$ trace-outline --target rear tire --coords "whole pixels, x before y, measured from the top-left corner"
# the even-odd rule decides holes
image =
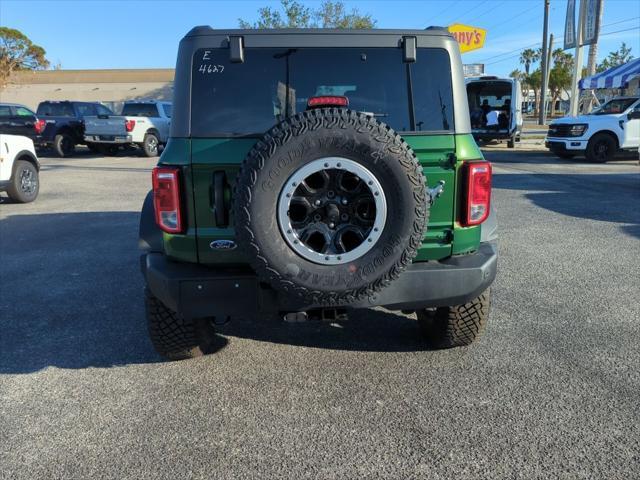
[[[72,156],[75,152],[75,143],[73,139],[70,135],[66,133],[62,133],[55,136],[53,146],[56,153],[59,157],[63,158]]]
[[[146,157],[153,157],[158,156],[159,148],[159,143],[158,139],[156,135],[152,133],[145,134],[144,140],[142,145],[142,149]]]
[[[424,309],[416,312],[419,326],[428,344],[433,348],[442,349],[469,345],[478,337],[486,324],[490,309],[490,289],[488,289],[479,296],[466,304],[448,307],[440,307],[433,309]]]
[[[14,174],[11,179],[11,182],[7,190],[8,196],[14,201],[20,203],[28,203],[35,200],[39,191],[39,178],[38,171],[32,163],[24,160],[17,160],[14,169]]]
[[[612,160],[617,148],[616,141],[611,135],[604,133],[598,133],[589,140],[586,151],[586,157],[588,161],[595,163],[604,163]]]
[[[208,319],[188,319],[168,308],[147,289],[145,289],[145,303],[149,334],[155,350],[161,355],[170,360],[180,360],[198,357],[208,353],[214,344],[215,334],[213,327]]]

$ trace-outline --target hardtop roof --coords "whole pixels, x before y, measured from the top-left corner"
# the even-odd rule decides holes
[[[213,29],[211,26],[205,25],[193,27],[184,37],[227,35],[272,35],[289,34],[320,35],[324,36],[333,35],[391,35],[395,36],[399,35],[410,36],[452,36],[445,27],[435,26],[431,26],[422,30],[410,29],[336,29],[314,28],[293,28],[271,29]]]

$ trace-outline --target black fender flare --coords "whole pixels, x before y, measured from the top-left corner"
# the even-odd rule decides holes
[[[139,226],[139,238],[138,245],[141,250],[148,253],[151,252],[157,252],[161,253],[164,251],[163,246],[163,232],[157,225],[155,221],[155,211],[153,201],[153,192],[149,191],[144,200],[141,212]]]
[[[15,165],[18,160],[23,160],[32,163],[35,167],[38,172],[40,169],[40,164],[37,158],[31,151],[27,150],[22,150],[15,155],[14,159],[15,159],[12,170],[15,172]]]

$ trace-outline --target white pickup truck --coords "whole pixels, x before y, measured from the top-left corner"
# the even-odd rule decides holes
[[[172,106],[170,102],[154,101],[127,101],[124,105],[120,116],[101,115],[85,117],[85,133],[84,138],[86,142],[95,145],[106,153],[115,154],[120,146],[126,146],[135,145],[141,148],[146,156],[152,157],[159,155],[159,148],[168,142]]]
[[[612,159],[616,152],[623,150],[637,151],[640,146],[640,97],[635,96],[613,98],[589,114],[575,117],[563,117],[551,123],[547,135],[545,144],[550,151],[561,158],[571,158],[575,156],[584,154],[589,162],[606,162]]]
[[[39,175],[40,165],[35,152],[33,141],[25,136],[0,134],[0,191],[5,191],[12,200],[19,203],[28,203],[36,199],[39,191]]]

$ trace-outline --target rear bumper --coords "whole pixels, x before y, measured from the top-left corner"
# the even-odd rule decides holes
[[[90,143],[96,143],[119,144],[128,144],[132,143],[132,135],[85,135],[84,138],[85,142]]]
[[[264,313],[277,313],[283,311],[303,311],[322,307],[325,305],[304,305],[282,296],[258,280],[253,271],[245,269],[214,269],[195,264],[177,263],[167,259],[162,253],[146,253],[141,256],[141,269],[151,292],[169,308],[191,318],[207,317],[248,316]],[[495,243],[483,243],[475,254],[448,258],[444,261],[414,263],[396,280],[380,292],[368,298],[346,305],[334,305],[330,307],[363,308],[382,306],[391,310],[412,310],[429,307],[459,305],[475,298],[491,285],[496,276],[497,264],[497,249]]]

